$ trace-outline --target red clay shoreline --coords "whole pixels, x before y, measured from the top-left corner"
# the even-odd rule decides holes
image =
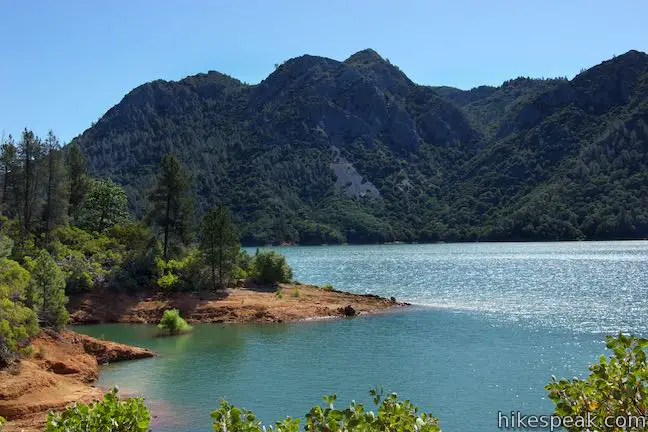
[[[354,294],[309,285],[293,284],[282,284],[276,289],[254,286],[230,288],[222,292],[175,293],[167,295],[151,292],[132,295],[103,290],[72,298],[69,305],[71,328],[76,324],[120,323],[157,323],[166,309],[177,308],[189,323],[221,323],[225,324],[248,323],[314,322],[338,318],[382,313],[403,308],[410,305],[370,294]],[[43,431],[47,412],[60,410],[76,401],[89,402],[100,399],[106,390],[95,386],[101,364],[154,357],[155,353],[144,349],[97,339],[68,330],[59,333],[43,330],[31,342],[38,354],[15,363],[11,368],[0,371],[0,415],[9,420],[4,426],[3,432],[28,432]]]

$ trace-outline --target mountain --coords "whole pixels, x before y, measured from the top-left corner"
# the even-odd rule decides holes
[[[76,140],[88,158],[91,173],[112,178],[125,186],[134,213],[141,215],[147,209],[146,192],[150,187],[159,162],[165,153],[174,153],[193,174],[193,187],[200,212],[220,201],[230,207],[241,228],[245,244],[288,242],[311,244],[346,242],[598,239],[648,238],[648,73],[648,55],[633,50],[583,72],[571,80],[515,78],[498,87],[483,86],[470,90],[418,85],[370,48],[341,61],[306,55],[286,61],[258,85],[249,85],[217,72],[195,75],[176,82],[157,80],[134,89]]]

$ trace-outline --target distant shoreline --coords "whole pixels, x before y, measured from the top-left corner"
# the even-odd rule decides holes
[[[448,241],[426,242],[407,242],[401,241],[377,243],[358,243],[304,244],[294,243],[288,244],[266,245],[241,245],[242,248],[250,249],[259,248],[257,249],[276,248],[305,247],[325,247],[348,246],[384,246],[407,245],[426,245],[479,244],[514,244],[547,243],[551,244],[558,243],[600,243],[623,242],[637,242],[648,241],[648,238],[636,238],[634,239],[583,239],[577,240],[573,239],[557,240],[491,240],[469,241]]]

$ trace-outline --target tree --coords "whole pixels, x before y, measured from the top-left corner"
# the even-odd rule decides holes
[[[19,144],[19,156],[22,166],[22,187],[20,200],[22,205],[22,211],[20,217],[22,232],[22,241],[31,233],[33,216],[36,211],[38,197],[37,192],[39,184],[39,174],[38,165],[43,153],[43,146],[39,138],[36,137],[33,132],[25,129],[22,134],[22,138]]]
[[[274,251],[257,251],[254,260],[254,266],[255,276],[260,282],[273,284],[290,282],[292,275],[292,271],[286,261],[284,256]]]
[[[18,167],[17,154],[17,149],[15,144],[11,135],[8,138],[2,145],[0,159],[0,166],[2,170],[3,183],[2,190],[2,204],[6,206],[9,202],[11,192],[16,186],[14,181]]]
[[[79,215],[79,225],[83,228],[90,231],[101,233],[119,223],[126,221],[128,217],[127,201],[127,197],[122,187],[109,180],[90,180],[90,188]]]
[[[148,216],[151,222],[161,228],[163,233],[163,257],[166,261],[169,257],[169,247],[172,236],[178,238],[182,244],[186,244],[189,237],[189,221],[193,211],[193,205],[187,194],[189,183],[187,176],[176,157],[168,154],[163,157],[156,185],[149,198],[153,206]]]
[[[209,210],[203,217],[201,223],[200,249],[204,260],[210,268],[211,272],[211,281],[212,289],[216,289],[216,287],[224,288],[227,284],[230,278],[238,256],[240,247],[239,242],[239,238],[234,226],[231,223],[228,210],[222,206],[218,206],[217,208]]]
[[[554,379],[545,387],[549,393],[549,397],[555,404],[555,415],[565,417],[591,419],[595,424],[594,430],[614,432],[619,431],[645,431],[648,426],[648,363],[645,358],[648,347],[648,339],[629,337],[621,334],[617,337],[607,337],[607,347],[614,353],[610,359],[603,356],[589,368],[591,372],[587,379],[560,380]],[[586,430],[578,425],[571,427],[565,426],[568,431],[573,432]]]
[[[65,295],[65,279],[63,273],[47,251],[41,250],[34,264],[28,288],[31,298],[32,308],[37,311],[41,322],[46,325],[59,329],[63,327],[68,321],[68,313],[65,307],[67,303],[68,299]]]
[[[89,183],[87,173],[87,161],[80,148],[79,144],[75,141],[70,144],[67,148],[67,165],[69,177],[69,196],[68,215],[73,218],[75,217],[82,204],[89,187]]]
[[[45,204],[42,215],[44,227],[46,245],[49,244],[51,230],[56,226],[60,225],[64,222],[64,218],[67,213],[67,200],[65,188],[65,179],[64,166],[58,139],[50,129],[45,143],[45,150],[47,165],[47,169],[45,199]]]
[[[0,234],[0,242],[2,246],[0,253],[0,368],[5,367],[19,349],[27,343],[30,337],[36,334],[38,330],[38,319],[33,310],[27,307],[22,303],[29,278],[29,273],[16,262],[6,258],[11,252],[11,242],[5,237]]]

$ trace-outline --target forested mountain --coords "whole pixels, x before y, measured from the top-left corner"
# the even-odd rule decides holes
[[[345,242],[507,240],[648,238],[648,55],[633,50],[585,71],[571,80],[516,78],[498,87],[483,86],[467,91],[446,87],[429,87],[415,84],[395,66],[371,50],[363,50],[343,62],[307,55],[286,61],[258,85],[248,85],[217,72],[195,75],[177,82],[155,81],[136,88],[76,140],[88,158],[90,174],[109,177],[125,186],[132,210],[141,216],[147,210],[146,197],[153,184],[155,172],[164,154],[173,153],[193,174],[191,184],[199,209],[205,210],[220,202],[231,209],[242,231],[245,244],[288,242],[311,244]]]

